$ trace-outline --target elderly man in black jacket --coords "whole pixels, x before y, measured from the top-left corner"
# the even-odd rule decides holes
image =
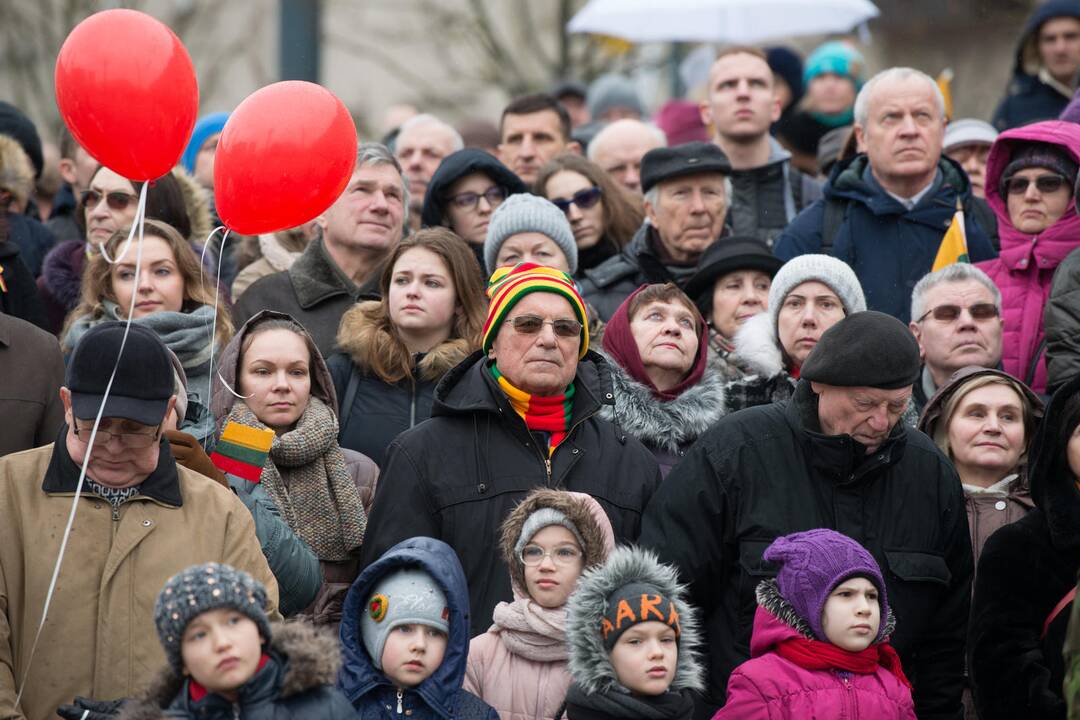
[[[698,716],[707,717],[723,703],[728,675],[748,657],[757,583],[776,573],[761,553],[778,536],[814,528],[832,528],[857,540],[872,553],[885,572],[888,598],[899,622],[892,641],[914,686],[914,698],[919,718],[960,718],[966,633],[973,565],[961,485],[952,467],[930,439],[900,422],[920,369],[918,346],[907,328],[894,318],[874,311],[849,316],[826,331],[802,367],[799,384],[791,401],[749,409],[726,416],[702,437],[658,489],[645,513],[640,542],[679,568],[706,626],[710,669],[705,704]]]
[[[483,348],[448,373],[436,388],[431,418],[397,437],[387,451],[361,553],[361,566],[366,566],[399,541],[419,534],[440,539],[455,548],[469,583],[472,636],[488,630],[496,603],[512,598],[508,569],[495,551],[503,518],[533,489],[543,487],[587,493],[597,500],[608,514],[617,542],[632,542],[638,537],[643,509],[660,481],[660,471],[651,453],[636,439],[597,416],[602,405],[614,403],[610,373],[603,359],[590,350],[585,306],[569,274],[524,262],[516,267],[496,269],[489,292],[490,304],[483,334]]]

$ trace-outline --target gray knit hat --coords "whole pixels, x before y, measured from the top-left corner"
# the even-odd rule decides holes
[[[539,232],[550,238],[563,252],[566,257],[570,274],[577,273],[578,251],[571,227],[564,213],[547,199],[529,194],[515,194],[507,198],[493,213],[488,227],[484,248],[484,257],[487,271],[489,275],[497,268],[496,259],[503,243],[510,237],[518,233]]]
[[[408,624],[417,624],[435,628],[449,634],[449,609],[445,593],[431,575],[419,568],[404,568],[389,573],[374,586],[361,619],[361,634],[364,646],[375,668],[382,671],[382,656],[388,635],[396,627]]]
[[[586,100],[591,117],[595,120],[601,120],[601,116],[608,111],[617,108],[624,108],[634,111],[640,116],[644,116],[646,112],[633,80],[626,76],[616,73],[608,73],[600,76],[590,84]]]
[[[830,256],[819,254],[809,254],[796,257],[786,262],[773,278],[769,294],[769,311],[772,327],[777,328],[779,312],[784,299],[796,286],[808,281],[817,281],[826,285],[834,291],[842,303],[847,315],[866,310],[866,302],[859,280],[851,268],[845,262]]]
[[[586,550],[586,544],[577,528],[564,513],[557,509],[549,507],[542,507],[528,517],[523,524],[514,548],[514,555],[519,559],[523,549],[539,531],[549,526],[560,526],[565,528],[573,534],[582,552]]]
[[[188,567],[168,580],[156,599],[154,611],[154,619],[159,637],[170,665],[178,673],[182,671],[181,643],[184,632],[191,621],[204,612],[225,608],[236,610],[251,619],[257,626],[264,642],[269,642],[272,635],[266,612],[267,598],[265,587],[246,572],[221,563],[210,562]]]

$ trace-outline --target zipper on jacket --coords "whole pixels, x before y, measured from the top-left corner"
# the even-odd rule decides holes
[[[241,716],[240,707],[238,703],[234,703],[232,706],[234,720],[240,720]]]
[[[403,690],[399,688],[397,691],[397,714],[403,714]]]
[[[415,381],[412,385],[411,396],[410,419],[410,428],[415,427],[416,423],[416,385]]]

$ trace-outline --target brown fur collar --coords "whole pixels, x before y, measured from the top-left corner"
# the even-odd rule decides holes
[[[278,698],[283,699],[327,685],[333,687],[340,664],[340,651],[337,639],[331,634],[307,622],[272,623],[273,638],[269,648],[284,659],[286,666]],[[166,717],[164,711],[183,690],[186,678],[168,667],[160,672],[147,686],[145,692],[125,704],[119,716],[119,720],[160,720]]]
[[[19,143],[13,138],[5,134],[0,134],[0,189],[11,193],[20,203],[25,202],[34,187],[34,169],[31,161]]]
[[[381,301],[363,301],[356,304],[345,313],[340,324],[337,337],[338,345],[360,369],[368,369],[363,359],[365,349],[373,345],[378,349],[386,348],[396,340],[388,331],[380,327],[379,321],[383,314]],[[437,381],[448,371],[467,357],[473,349],[467,340],[459,338],[445,340],[423,356],[416,369],[422,380]]]

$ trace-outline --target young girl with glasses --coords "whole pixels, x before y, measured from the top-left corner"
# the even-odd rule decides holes
[[[501,529],[501,551],[510,571],[515,601],[501,603],[495,608],[491,630],[471,640],[464,688],[494,707],[502,720],[525,718],[553,718],[565,697],[571,679],[567,671],[566,603],[584,569],[600,565],[614,546],[613,530],[601,506],[587,494],[542,489],[532,492],[505,520]]]

